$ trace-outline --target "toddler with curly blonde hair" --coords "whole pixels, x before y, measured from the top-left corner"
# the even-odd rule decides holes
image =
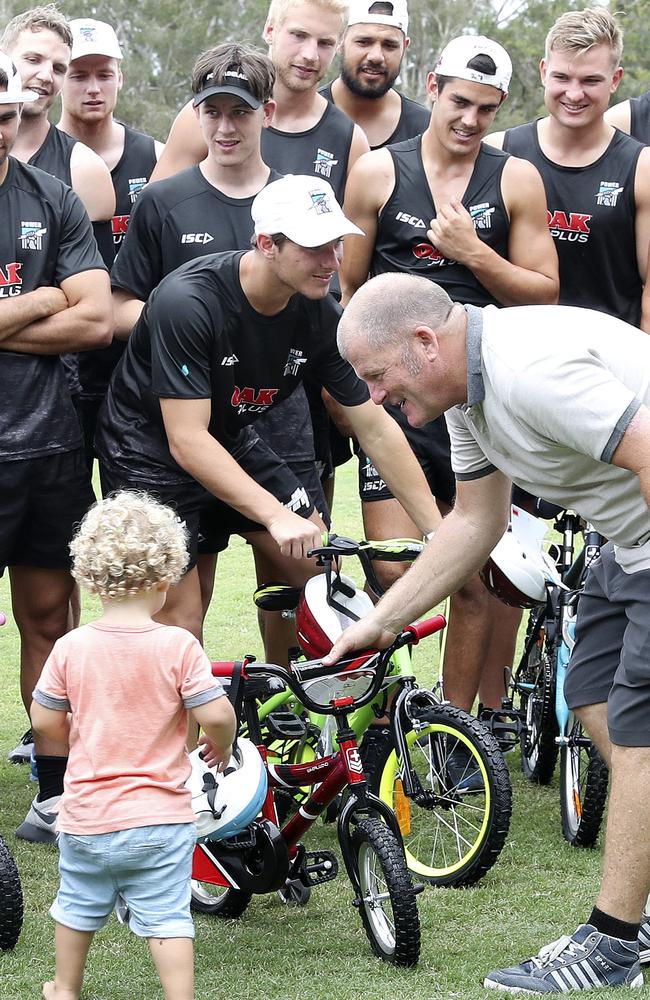
[[[80,996],[87,954],[95,932],[107,921],[119,896],[127,903],[130,930],[147,940],[167,1000],[192,1000],[193,990],[193,926],[189,910],[191,865],[196,833],[189,795],[185,785],[190,769],[185,743],[189,708],[205,733],[204,739],[212,758],[224,764],[230,757],[235,730],[234,712],[198,641],[186,630],[157,623],[153,617],[163,607],[168,589],[181,578],[188,560],[185,526],[173,511],[144,493],[123,491],[96,503],[86,514],[71,544],[74,575],[82,587],[101,598],[103,613],[99,619],[74,630],[57,641],[34,691],[31,712],[33,730],[60,744],[62,753],[70,752],[57,819],[61,883],[50,912],[56,922],[56,974],[42,989],[45,1000],[76,1000]]]

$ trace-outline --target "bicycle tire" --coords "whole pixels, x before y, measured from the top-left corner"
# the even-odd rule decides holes
[[[530,619],[531,625],[537,632],[535,643],[529,648],[528,655],[517,672],[515,688],[519,703],[518,707],[525,712],[526,726],[520,738],[522,772],[530,782],[542,785],[549,785],[555,770],[559,749],[555,738],[560,734],[555,711],[555,675],[552,663],[545,645],[544,635],[539,620],[531,617],[539,613],[533,612]],[[519,686],[522,682],[533,687],[531,691],[522,690]]]
[[[243,914],[252,898],[252,893],[203,882],[193,879],[191,883],[191,898],[190,905],[193,912],[205,914],[223,919],[236,919]]]
[[[460,887],[474,884],[494,865],[504,845],[509,828],[512,805],[512,794],[508,768],[495,739],[478,720],[461,710],[450,705],[441,705],[421,712],[424,728],[416,733],[412,728],[405,735],[411,765],[428,800],[420,804],[405,795],[396,753],[391,741],[377,747],[374,771],[369,777],[370,788],[395,811],[404,842],[406,860],[410,871],[419,879],[440,887]],[[463,779],[455,784],[448,771],[449,755],[459,748],[464,749],[468,757],[467,777],[479,776],[477,789],[462,791]]]
[[[587,848],[595,845],[602,823],[607,798],[609,773],[607,765],[594,745],[584,746],[571,744],[562,747],[560,757],[560,794],[562,833],[567,842],[573,846]],[[583,731],[580,722],[574,717],[569,733],[569,740],[576,740],[582,737]]]
[[[360,892],[359,912],[373,952],[384,961],[400,966],[412,967],[418,963],[420,952],[420,925],[416,895],[401,847],[393,832],[379,819],[368,818],[360,821],[352,833],[351,844],[359,880]]]
[[[17,942],[21,932],[23,921],[23,897],[19,874],[16,864],[3,839],[0,836],[0,950],[11,950]]]

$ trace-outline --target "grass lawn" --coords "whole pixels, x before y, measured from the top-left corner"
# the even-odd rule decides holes
[[[255,897],[241,921],[226,922],[202,916],[196,918],[196,997],[205,1000],[255,1000],[266,997],[276,1000],[387,1000],[407,995],[415,999],[492,997],[480,985],[483,975],[493,968],[523,959],[563,933],[571,932],[590,912],[599,880],[600,852],[569,848],[560,835],[557,777],[549,788],[530,787],[520,773],[518,752],[509,757],[514,789],[514,809],[510,835],[497,866],[474,888],[462,890],[427,890],[418,897],[423,933],[422,957],[416,970],[396,971],[372,956],[357,913],[351,905],[352,889],[345,875],[315,890],[306,908],[285,908],[276,896]],[[0,954],[0,1000],[27,1000],[41,996],[41,982],[53,971],[53,924],[47,913],[58,884],[56,849],[16,841],[12,832],[24,817],[36,787],[30,780],[28,768],[9,765],[5,757],[27,726],[18,690],[18,643],[5,578],[0,583],[0,605],[10,618],[0,633],[0,682],[2,693],[0,720],[0,828],[19,866],[25,897],[25,925],[14,952]],[[238,538],[221,561],[217,593],[206,632],[206,648],[213,658],[239,658],[246,652],[261,652],[251,597],[253,586],[252,559]],[[113,919],[96,938],[89,960],[84,997],[91,1000],[145,1000],[161,996],[145,945]],[[334,522],[338,533],[360,534],[355,497],[355,469],[350,463],[338,482]],[[311,831],[309,846],[336,847],[335,828],[319,824]],[[434,641],[419,649],[422,679],[430,682],[435,674]],[[93,617],[97,610],[84,598],[84,618]],[[618,991],[606,990],[600,996],[618,995]]]

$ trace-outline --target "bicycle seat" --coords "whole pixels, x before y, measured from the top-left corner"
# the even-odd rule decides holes
[[[272,581],[259,587],[253,595],[255,605],[262,610],[269,611],[291,611],[296,609],[301,593],[301,588],[293,587],[285,583]]]

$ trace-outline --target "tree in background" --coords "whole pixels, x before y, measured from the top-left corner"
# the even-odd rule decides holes
[[[124,121],[164,140],[174,115],[190,96],[189,75],[197,54],[209,46],[225,40],[245,41],[262,47],[261,33],[269,0],[193,0],[192,4],[168,0],[116,0],[85,3],[81,0],[63,0],[59,5],[67,17],[90,16],[111,22],[116,29],[125,53],[124,65],[125,85],[119,101],[119,114]],[[586,7],[586,3],[566,0],[409,0],[411,45],[404,61],[400,88],[411,97],[423,100],[427,72],[432,68],[440,50],[454,36],[471,31],[494,37],[511,53],[514,69],[510,97],[499,114],[498,128],[505,128],[544,114],[538,67],[547,31],[557,16],[565,10]],[[650,0],[617,0],[612,6],[620,12],[625,33],[624,78],[615,99],[625,99],[650,89]],[[34,5],[25,0],[0,0],[0,28],[14,15]],[[58,119],[58,108],[51,117]]]

